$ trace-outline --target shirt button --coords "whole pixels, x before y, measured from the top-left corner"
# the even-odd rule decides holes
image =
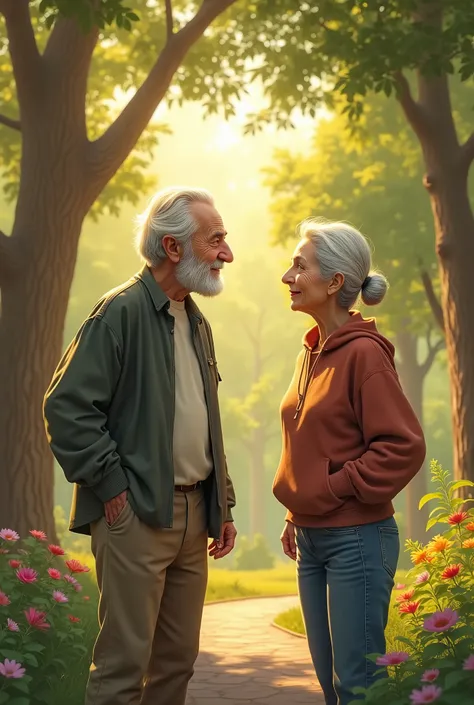
[[[171,334],[174,334],[174,328],[171,328],[170,331]]]

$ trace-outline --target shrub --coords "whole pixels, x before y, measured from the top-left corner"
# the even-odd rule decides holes
[[[89,597],[82,594],[81,576],[90,570],[75,558],[67,559],[62,548],[49,543],[44,532],[32,530],[29,537],[22,540],[15,531],[3,528],[0,532],[0,705],[29,705],[33,703],[53,703],[53,694],[70,670],[71,664],[88,657],[89,648],[84,644],[84,631],[80,616]]]
[[[444,525],[445,530],[434,537],[426,545],[408,540],[406,546],[414,566],[407,576],[411,584],[397,595],[397,608],[404,621],[404,636],[396,637],[401,650],[382,655],[374,654],[369,656],[377,665],[388,668],[388,676],[382,667],[379,679],[368,689],[358,688],[353,692],[362,696],[362,702],[373,704],[398,705],[429,703],[435,702],[439,705],[472,705],[474,690],[474,516],[464,509],[463,505],[474,500],[456,497],[457,490],[463,487],[474,487],[471,481],[448,481],[449,474],[433,461],[431,465],[432,482],[436,485],[435,491],[424,496],[420,502],[420,509],[429,502],[436,500],[438,505],[431,511],[426,530],[437,525]]]
[[[235,553],[234,566],[235,570],[251,570],[272,569],[275,564],[275,558],[267,544],[265,537],[256,533],[252,544],[247,537],[242,537],[239,542],[239,546]]]

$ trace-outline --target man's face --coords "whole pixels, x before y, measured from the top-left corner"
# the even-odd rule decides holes
[[[176,277],[181,285],[190,291],[206,296],[214,296],[220,293],[223,287],[223,280],[221,272],[225,262],[229,263],[233,262],[233,254],[225,239],[227,234],[221,217],[214,207],[206,203],[194,203],[191,207],[191,212],[199,226],[197,231],[185,247],[183,256],[176,269]]]

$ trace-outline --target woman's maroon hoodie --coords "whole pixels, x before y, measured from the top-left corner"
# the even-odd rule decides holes
[[[394,513],[392,501],[422,467],[426,450],[422,429],[400,385],[394,363],[394,349],[391,343],[378,332],[373,319],[363,319],[359,312],[351,312],[351,319],[330,335],[320,353],[314,352],[320,338],[317,325],[305,334],[303,351],[298,357],[294,377],[281,405],[283,439],[281,458],[273,486],[274,495],[288,510],[287,519],[299,526],[316,527],[332,527],[356,525],[383,520]]]

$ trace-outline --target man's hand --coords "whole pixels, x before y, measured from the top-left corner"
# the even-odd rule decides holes
[[[295,537],[295,526],[290,522],[286,522],[285,527],[280,537],[282,544],[283,550],[286,555],[293,560],[296,560],[297,554],[296,544]]]
[[[127,489],[125,491],[108,501],[104,504],[106,523],[110,526],[115,522],[123,510],[127,502]]]
[[[213,540],[208,549],[209,551],[209,555],[215,559],[215,560],[220,559],[227,555],[233,550],[237,533],[233,521],[224,523],[222,532],[219,540]]]

